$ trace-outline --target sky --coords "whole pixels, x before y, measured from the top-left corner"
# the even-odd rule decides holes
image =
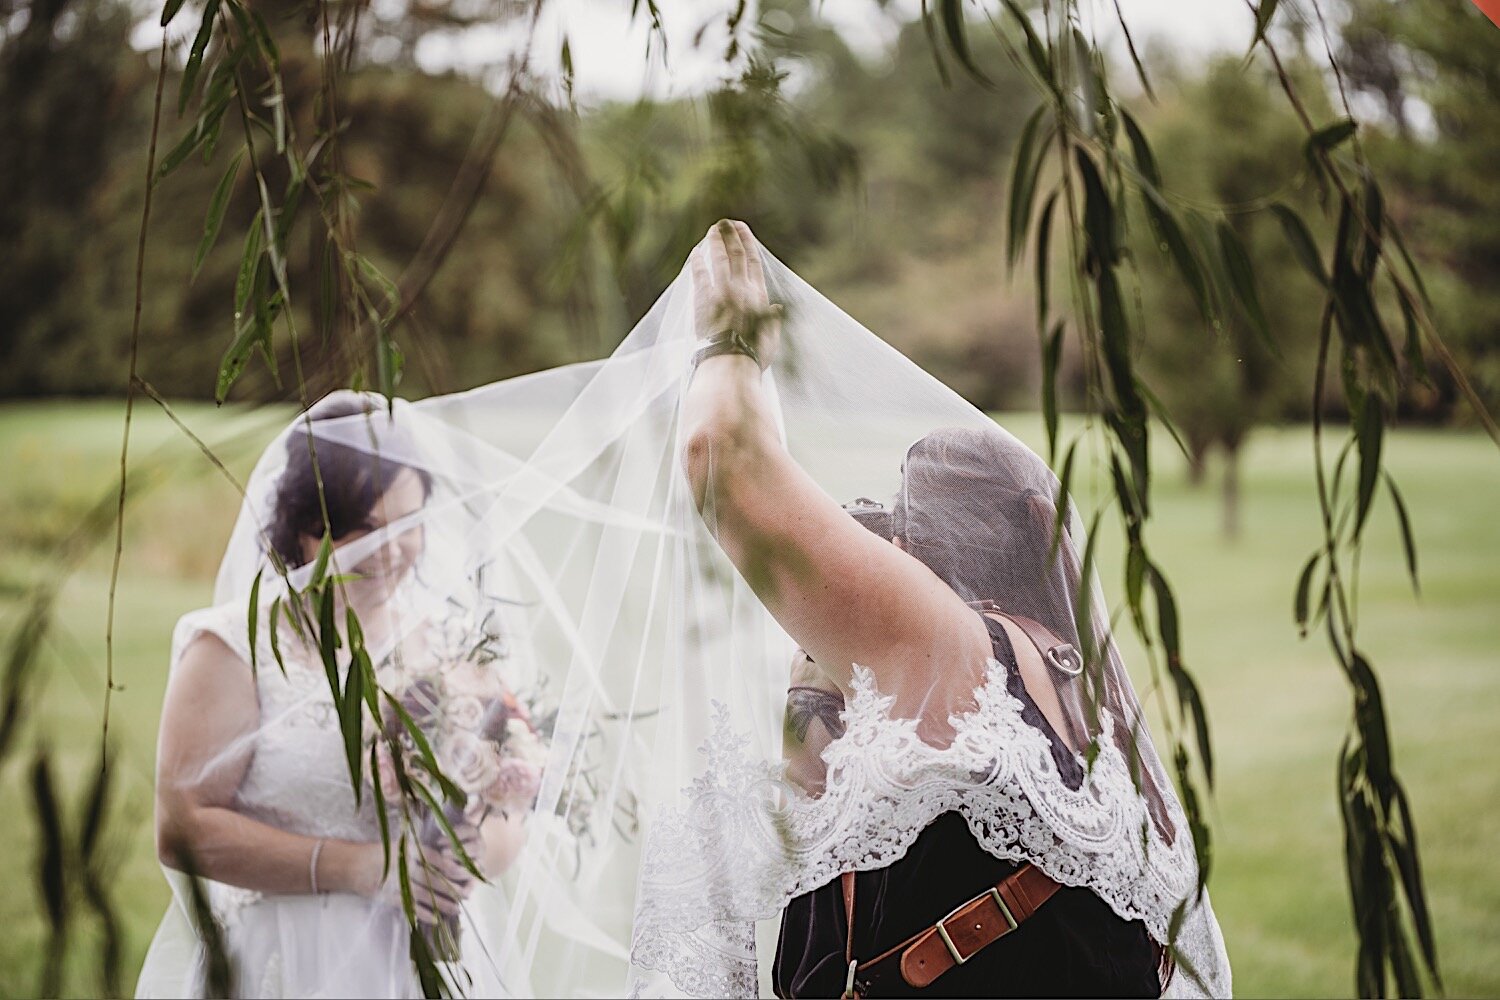
[[[576,71],[575,91],[583,99],[631,99],[644,94],[659,98],[689,95],[711,88],[727,71],[721,55],[727,35],[723,25],[734,0],[658,0],[667,39],[668,58],[663,64],[657,43],[651,60],[645,59],[649,33],[644,12],[631,23],[630,0],[553,0],[535,29],[531,69],[557,73],[564,36],[568,42]],[[1118,0],[1138,47],[1164,43],[1190,58],[1226,50],[1245,51],[1254,20],[1244,0]],[[920,11],[919,0],[890,0],[890,13],[883,13],[876,0],[822,0],[819,10],[823,19],[837,27],[855,50],[873,58],[893,39],[898,18],[912,18]],[[452,67],[501,66],[518,47],[519,35],[498,30],[472,30],[457,38],[429,38],[417,51],[419,63],[432,72]],[[1082,9],[1109,49],[1126,58],[1112,0],[1083,0]]]
[[[649,33],[644,1],[634,22],[630,14],[633,0],[548,0],[538,23],[529,27],[513,20],[504,26],[473,28],[449,35],[432,34],[423,39],[415,54],[422,68],[433,73],[455,68],[497,81],[508,78],[509,66],[531,37],[530,70],[548,76],[560,77],[562,42],[567,39],[575,68],[575,94],[581,101],[630,100],[643,95],[659,98],[685,96],[711,89],[728,72],[722,55],[727,36],[725,21],[736,0],[657,0],[665,30],[668,58],[662,61],[659,43],[650,43],[652,58],[647,59]],[[1139,48],[1162,43],[1177,50],[1187,60],[1224,50],[1245,51],[1254,21],[1244,0],[1118,0]],[[894,36],[897,20],[917,16],[921,0],[887,0],[888,14],[876,0],[821,0],[819,11],[823,19],[837,27],[855,50],[875,59]],[[1114,57],[1126,58],[1111,0],[1081,0],[1082,10]],[[191,1],[169,30],[185,51],[199,20]],[[132,41],[140,49],[155,49],[160,43],[160,31],[149,17],[138,28]],[[370,0],[375,8],[398,12],[408,0]],[[983,0],[991,12],[1000,9],[995,0]],[[752,21],[756,0],[749,0]],[[967,0],[978,11],[978,0]]]

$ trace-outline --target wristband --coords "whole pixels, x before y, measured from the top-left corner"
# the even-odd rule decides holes
[[[725,354],[738,354],[750,357],[763,372],[766,367],[753,346],[736,331],[731,330],[721,333],[718,338],[709,341],[695,351],[692,358],[692,365],[694,369],[706,359]]]

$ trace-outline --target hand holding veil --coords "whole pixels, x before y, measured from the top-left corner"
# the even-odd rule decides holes
[[[594,745],[600,766],[589,837],[579,845],[579,870],[600,877],[572,899],[629,953],[628,970],[600,961],[547,973],[559,993],[628,988],[639,994],[750,995],[766,990],[774,921],[788,901],[849,871],[878,869],[901,857],[936,816],[955,811],[993,857],[1029,861],[1061,884],[1091,888],[1114,911],[1174,945],[1196,978],[1178,973],[1169,989],[1227,994],[1230,972],[1182,811],[1154,748],[1116,644],[1101,590],[1081,568],[1085,531],[1046,464],[1012,436],[844,314],[749,240],[742,273],[764,282],[766,300],[742,301],[708,286],[724,268],[688,266],[608,360],[515,379],[439,405],[525,460],[514,484],[610,512],[592,519],[499,491],[544,583],[546,610],[532,630],[538,660],[562,679],[554,761],[566,746]],[[837,642],[799,618],[793,597],[810,577],[838,586],[839,560],[870,559],[913,581],[1042,625],[1079,658],[1023,664],[1025,704],[994,660],[974,656],[942,621],[919,622],[920,646],[894,655],[889,634],[910,620],[901,609],[844,602]],[[783,474],[816,490],[806,507],[779,511],[785,521],[821,518],[841,500],[879,497],[888,536],[828,530],[829,542],[800,563],[779,546],[773,517],[760,537],[720,531],[735,504],[761,501]],[[789,777],[784,757],[789,683],[797,646],[792,630],[843,703],[834,737]],[[765,470],[763,488],[737,497],[715,471],[726,444],[788,456]],[[767,351],[754,323],[729,326],[751,350],[706,350],[725,337],[714,304],[730,299],[780,338]],[[715,449],[695,455],[701,394],[719,394],[732,418]],[[579,778],[554,764],[545,772],[538,810],[566,810]],[[915,558],[895,561],[891,535]],[[928,665],[908,671],[912,653]]]

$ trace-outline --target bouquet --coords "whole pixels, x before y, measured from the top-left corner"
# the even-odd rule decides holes
[[[375,735],[373,781],[379,782],[381,796],[390,811],[409,824],[422,849],[442,848],[459,824],[481,825],[492,812],[507,816],[530,809],[539,791],[547,749],[528,712],[500,677],[508,651],[495,608],[482,615],[457,607],[428,623],[394,652],[382,669],[387,706]],[[460,928],[455,917],[423,929],[433,954],[448,961],[457,957]],[[428,773],[433,759],[443,779],[463,793],[461,802],[426,784],[433,796],[411,796],[411,760]],[[430,759],[411,730],[419,731]]]

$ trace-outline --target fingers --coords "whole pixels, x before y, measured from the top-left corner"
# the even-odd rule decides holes
[[[439,863],[411,873],[411,886],[413,907],[419,918],[430,920],[433,914],[452,916],[460,910],[464,901],[472,891],[474,884],[473,877],[460,868],[457,872]]]
[[[712,274],[716,278],[727,278],[731,270],[725,236],[720,225],[711,226],[706,239],[709,262]]]
[[[689,256],[692,277],[694,289],[700,294],[705,293],[712,287],[709,259],[709,251],[705,241],[696,246]]]
[[[730,279],[737,282],[742,282],[747,278],[746,265],[748,255],[738,226],[735,222],[726,219],[720,221],[716,226],[725,245]]]
[[[765,280],[759,245],[747,224],[736,220],[733,225],[745,251],[745,275],[763,303],[767,297]]]

